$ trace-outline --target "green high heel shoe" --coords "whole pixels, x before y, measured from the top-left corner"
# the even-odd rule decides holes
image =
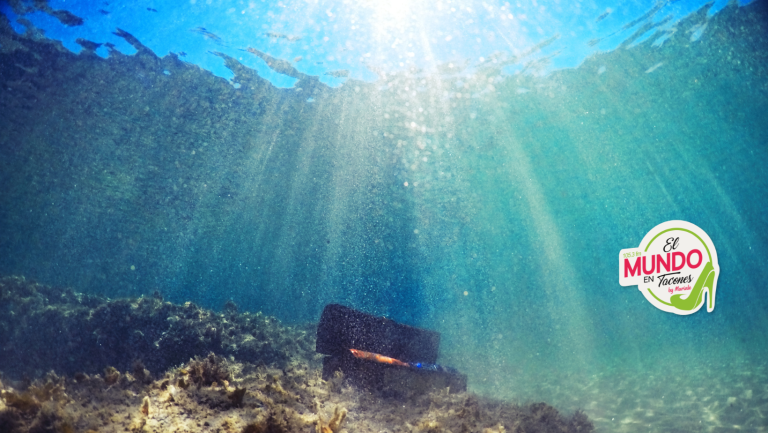
[[[692,310],[699,305],[706,289],[708,293],[708,310],[711,311],[714,307],[714,296],[713,288],[715,277],[715,271],[710,261],[705,266],[703,270],[690,293],[686,299],[682,299],[683,294],[677,294],[672,296],[670,300],[670,304],[679,310],[688,311]]]

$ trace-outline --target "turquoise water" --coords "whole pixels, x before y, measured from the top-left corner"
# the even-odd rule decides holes
[[[234,76],[229,83],[189,64],[147,55],[101,57],[55,53],[48,72],[27,55],[12,51],[4,38],[3,65],[4,93],[0,143],[3,193],[0,197],[0,271],[112,297],[137,296],[159,290],[172,302],[192,301],[217,310],[230,298],[243,310],[262,311],[288,323],[314,322],[326,303],[336,302],[443,333],[440,362],[468,373],[470,390],[518,401],[544,400],[567,410],[583,408],[602,431],[728,431],[738,427],[762,432],[768,424],[766,260],[768,256],[768,96],[765,1],[708,14],[706,8],[676,23],[660,47],[654,39],[592,55],[574,68],[553,70],[546,61],[514,63],[517,73],[502,62],[481,64],[464,73],[398,70],[376,79],[351,79],[334,88],[309,80],[281,89],[222,54]],[[615,258],[620,249],[636,247],[651,228],[667,220],[688,220],[706,231],[718,250],[720,270],[716,310],[681,317],[655,309],[636,288],[619,286]]]

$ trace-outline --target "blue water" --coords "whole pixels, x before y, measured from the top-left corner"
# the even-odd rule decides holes
[[[316,322],[324,304],[335,302],[442,332],[441,363],[467,372],[471,390],[500,398],[549,401],[565,409],[584,408],[603,431],[665,431],[767,426],[766,389],[768,216],[768,90],[766,76],[766,3],[702,8],[702,2],[674,2],[655,9],[642,4],[558,3],[495,4],[446,2],[440,7],[414,3],[387,10],[362,3],[196,2],[104,5],[107,15],[79,3],[50,2],[87,19],[83,26],[67,27],[40,11],[25,17],[77,54],[76,37],[113,44],[130,57],[137,50],[110,31],[125,29],[160,57],[184,51],[186,65],[145,66],[100,47],[86,79],[70,74],[64,84],[33,92],[37,101],[3,115],[0,271],[110,297],[137,296],[160,290],[168,300],[219,309],[230,298],[243,310],[262,311],[288,323]],[[615,260],[620,249],[636,247],[651,228],[667,220],[688,220],[706,231],[718,250],[720,270],[715,311],[679,316],[657,310],[634,288],[619,286]],[[247,46],[291,63],[297,72],[321,77],[313,88],[272,69]],[[236,72],[210,51],[219,51],[254,69],[260,78]],[[8,66],[2,74],[13,90],[25,92],[23,73]],[[322,74],[348,69],[349,79]],[[191,30],[202,26],[220,39]],[[19,16],[5,5],[3,10],[12,21]],[[560,34],[541,50],[529,49]]]

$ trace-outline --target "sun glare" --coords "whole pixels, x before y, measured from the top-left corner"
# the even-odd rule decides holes
[[[360,3],[365,7],[372,11],[372,22],[381,29],[394,28],[404,28],[414,16],[414,12],[423,6],[424,0],[365,0]]]

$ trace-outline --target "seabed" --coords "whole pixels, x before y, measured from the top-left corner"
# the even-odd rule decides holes
[[[240,313],[232,302],[226,305],[223,314],[206,310],[191,303],[176,306],[159,296],[112,300],[30,282],[19,276],[0,279],[0,303],[7,312],[0,317],[2,357],[0,363],[0,432],[271,432],[308,432],[329,433],[352,432],[591,432],[594,426],[582,411],[567,417],[546,403],[520,405],[484,398],[471,392],[451,393],[449,389],[361,389],[349,383],[339,372],[330,380],[322,380],[322,356],[314,352],[314,326],[290,327],[262,314]]]

